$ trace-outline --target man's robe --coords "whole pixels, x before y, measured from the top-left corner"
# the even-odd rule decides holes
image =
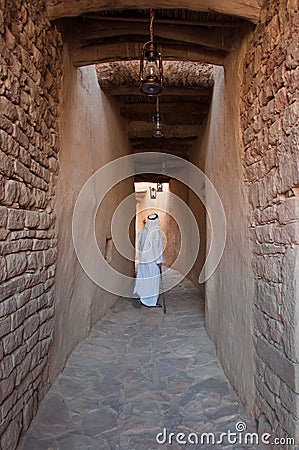
[[[142,303],[147,306],[156,306],[159,295],[160,279],[160,270],[158,264],[162,263],[162,237],[158,219],[154,220],[147,220],[146,224],[142,230],[138,233],[138,241],[139,263],[137,271],[137,275],[134,292],[138,295]]]

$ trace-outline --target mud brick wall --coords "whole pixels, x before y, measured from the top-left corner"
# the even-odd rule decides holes
[[[257,399],[256,412],[261,432],[274,431],[279,436],[287,435],[298,440],[299,370],[298,305],[296,301],[298,290],[296,283],[296,259],[298,260],[299,177],[298,166],[299,130],[299,100],[298,96],[299,80],[299,51],[298,40],[299,18],[297,1],[288,0],[272,0],[266,2],[261,21],[250,39],[245,60],[242,99],[242,131],[245,150],[244,157],[245,176],[247,181],[251,211],[250,224],[250,233],[253,255],[253,267],[255,275],[255,316],[256,376]]]
[[[0,286],[0,422],[1,450],[11,450],[15,448],[20,432],[27,428],[47,388],[48,351],[52,340],[54,306],[53,289],[56,253],[55,215],[53,209],[54,188],[58,170],[57,153],[59,149],[58,130],[58,107],[61,72],[61,46],[59,36],[47,20],[43,1],[0,0]]]

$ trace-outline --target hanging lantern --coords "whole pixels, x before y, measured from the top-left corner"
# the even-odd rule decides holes
[[[153,132],[152,136],[155,138],[160,138],[164,137],[163,133],[162,132],[162,117],[159,110],[159,97],[157,97],[156,104],[156,110],[155,114],[152,115],[152,124]]]
[[[153,187],[149,187],[150,194],[150,198],[152,199],[156,199],[157,197],[157,190]]]
[[[139,76],[140,80],[140,90],[143,94],[151,96],[157,95],[161,93],[163,89],[162,84],[163,78],[162,55],[158,51],[157,46],[153,40],[153,29],[154,11],[151,10],[150,29],[150,41],[146,42],[143,46],[140,62],[140,72]]]

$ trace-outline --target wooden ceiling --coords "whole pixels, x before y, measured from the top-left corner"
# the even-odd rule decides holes
[[[117,97],[120,102],[120,113],[128,120],[128,135],[134,153],[146,151],[171,153],[189,160],[189,154],[191,147],[200,134],[201,126],[208,114],[213,86],[213,66],[208,64],[176,61],[164,63],[164,89],[162,94],[159,98],[159,107],[163,122],[163,130],[164,138],[158,139],[152,137],[152,117],[156,109],[156,98],[143,95],[139,91],[139,61],[123,61],[118,63],[106,63],[97,65],[98,81],[105,93]]]
[[[158,9],[155,11],[154,34],[155,42],[163,47],[163,56],[164,60],[204,62],[221,65],[226,57],[234,48],[236,40],[245,32],[252,27],[252,22],[233,16],[228,16],[218,13],[192,11],[188,10]],[[142,47],[149,36],[149,10],[102,11],[86,13],[76,17],[60,19],[57,22],[65,37],[71,44],[72,57],[75,65],[80,66],[96,63],[139,59]]]
[[[256,0],[193,0],[183,0],[186,8],[190,3],[190,9],[173,8],[180,2],[172,0],[151,1],[151,7],[156,4],[154,26],[154,39],[163,55],[164,79],[164,90],[160,98],[160,109],[163,119],[163,128],[164,138],[156,139],[152,137],[151,117],[155,110],[155,98],[143,96],[139,91],[139,60],[143,44],[149,39],[149,9],[138,9],[145,6],[143,1],[137,2],[129,0],[111,2],[115,9],[110,9],[105,0],[48,0],[48,10],[52,19],[56,19],[56,23],[69,47],[74,65],[78,67],[96,63],[99,84],[106,94],[118,97],[120,105],[120,113],[128,120],[128,135],[134,152],[150,151],[171,153],[188,159],[191,146],[198,137],[202,126],[208,114],[213,87],[213,79],[214,65],[223,65],[225,59],[233,50],[242,37],[252,29],[260,11]]]

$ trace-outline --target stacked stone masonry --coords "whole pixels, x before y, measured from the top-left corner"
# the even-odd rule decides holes
[[[54,299],[53,290],[57,244],[53,206],[55,182],[58,170],[57,153],[59,149],[58,132],[58,101],[61,73],[61,46],[59,35],[51,27],[46,17],[43,2],[31,2],[12,0],[0,0],[0,285],[0,404],[0,450],[13,450],[16,446],[20,433],[27,429],[48,386],[48,352],[52,339],[53,327]]]
[[[299,415],[299,393],[298,310],[296,310],[296,261],[298,257],[299,182],[298,159],[299,137],[299,58],[298,35],[299,24],[298,3],[292,0],[273,1],[268,2],[260,22],[252,36],[248,46],[245,60],[241,110],[242,129],[244,148],[244,167],[251,211],[249,232],[252,241],[253,259],[253,267],[255,276],[254,335],[256,350],[256,384],[257,392],[256,415],[261,431],[275,432],[279,438],[287,435],[299,441],[298,419]]]

